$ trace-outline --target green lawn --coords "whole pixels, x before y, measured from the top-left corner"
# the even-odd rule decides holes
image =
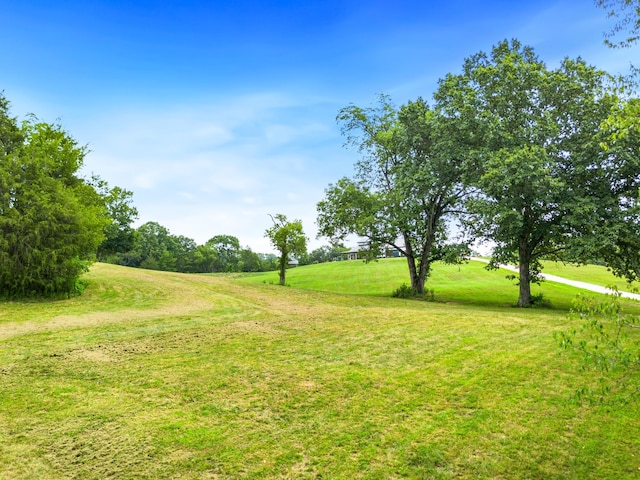
[[[639,282],[634,282],[630,285],[624,278],[616,277],[604,266],[588,265],[575,266],[556,262],[544,262],[544,273],[546,273],[584,282],[591,283],[606,287],[611,286],[615,286],[622,291],[637,291],[640,287]]]
[[[296,288],[354,295],[363,295],[390,296],[393,291],[404,283],[409,285],[408,268],[405,259],[382,259],[377,262],[347,261],[313,265],[287,270],[287,284]],[[490,271],[485,268],[486,264],[475,260],[461,265],[447,265],[439,262],[435,263],[432,273],[424,287],[434,291],[436,301],[478,306],[513,306],[517,303],[518,291],[515,281],[505,277],[514,273],[503,269]],[[545,272],[569,278],[607,286],[617,279],[603,267],[592,266],[578,267],[566,266],[549,262],[545,267]],[[578,292],[575,288],[546,280],[539,285],[532,284],[532,292],[535,296],[541,294],[550,306],[562,310],[569,310]],[[245,282],[278,284],[278,272],[264,272],[244,277]],[[638,308],[638,302],[627,301],[623,303],[629,308]],[[624,282],[617,278],[621,290]],[[595,292],[588,295],[598,296]]]
[[[394,299],[385,295],[403,281],[401,263],[385,262],[368,265],[344,262],[339,265],[305,267],[289,272],[291,289],[262,282],[270,276],[239,279],[154,272],[97,264],[91,269],[86,295],[66,301],[0,304],[0,479],[102,479],[106,478],[255,479],[494,479],[639,478],[640,417],[637,407],[574,405],[568,399],[578,386],[594,382],[590,373],[581,370],[573,357],[559,349],[552,333],[576,325],[559,306],[577,291],[549,290],[555,309],[511,309],[517,290],[498,272],[486,272],[474,265],[435,269],[433,283],[440,302],[432,303]],[[323,268],[331,272],[331,282],[317,279]],[[496,280],[473,278],[477,274],[495,275]]]

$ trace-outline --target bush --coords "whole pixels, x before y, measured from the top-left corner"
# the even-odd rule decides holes
[[[435,301],[434,289],[428,289],[423,293],[419,293],[414,289],[405,283],[403,284],[392,293],[392,297],[396,298],[411,299],[419,299],[427,301]]]
[[[543,294],[539,293],[540,294],[535,294],[531,296],[531,306],[534,307],[547,308],[551,308],[551,301],[547,298],[545,298]]]

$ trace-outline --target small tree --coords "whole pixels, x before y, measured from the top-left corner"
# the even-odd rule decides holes
[[[280,253],[278,261],[279,271],[279,281],[280,285],[285,285],[285,274],[290,255],[301,255],[306,253],[307,238],[304,233],[301,221],[297,220],[289,221],[285,215],[276,213],[275,217],[270,215],[273,221],[274,225],[265,231],[265,237],[269,238],[272,244]]]

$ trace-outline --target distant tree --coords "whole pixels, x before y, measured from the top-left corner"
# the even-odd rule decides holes
[[[230,235],[218,235],[211,238],[203,245],[198,245],[193,239],[180,235],[172,235],[169,230],[156,222],[148,222],[138,227],[134,232],[134,245],[132,249],[118,256],[118,264],[155,270],[176,271],[185,273],[242,272],[254,272],[278,268],[273,262],[278,258],[273,255],[262,255],[252,252],[250,248],[240,248],[239,240],[235,237]]]
[[[168,229],[156,222],[147,222],[136,229],[135,244],[133,249],[128,256],[129,266],[137,267],[156,270],[175,270],[176,263],[175,248],[175,241],[172,237]]]
[[[238,271],[238,265],[240,261],[240,243],[237,237],[230,235],[216,235],[207,241],[205,245],[216,253],[216,259],[213,267],[213,271],[218,272],[231,272]]]
[[[333,245],[328,245],[322,246],[314,250],[307,255],[306,263],[310,264],[325,263],[325,262],[338,261],[342,259],[342,252],[349,250],[340,244]]]
[[[306,253],[307,238],[304,233],[301,221],[297,220],[289,221],[285,215],[281,214],[277,214],[271,217],[274,225],[265,231],[265,237],[269,238],[273,246],[278,250],[279,254],[278,266],[279,268],[279,281],[280,285],[285,285],[285,280],[286,270],[290,257]]]
[[[341,241],[353,233],[368,240],[368,251],[374,258],[387,246],[398,250],[406,257],[412,289],[417,294],[424,294],[424,286],[433,262],[438,260],[457,261],[469,251],[464,244],[453,245],[448,236],[447,225],[459,213],[468,190],[465,184],[466,158],[457,154],[456,141],[442,130],[439,116],[421,99],[404,105],[397,111],[386,96],[382,96],[378,108],[345,107],[338,116],[349,144],[358,148],[364,157],[356,164],[357,172],[355,179],[343,178],[326,190],[324,199],[317,204],[319,233],[335,242]]]
[[[261,271],[271,271],[278,270],[278,256],[271,254],[259,254],[261,263]]]
[[[466,60],[461,75],[447,75],[436,94],[437,105],[466,154],[477,166],[476,185],[483,191],[470,204],[474,215],[468,225],[474,234],[495,242],[491,266],[501,263],[519,264],[519,306],[529,306],[532,302],[530,283],[538,281],[542,258],[554,258],[581,263],[604,254],[611,265],[617,264],[625,274],[634,276],[633,266],[620,261],[627,252],[639,247],[637,234],[639,174],[637,148],[632,147],[637,138],[629,138],[606,150],[600,143],[609,136],[603,129],[603,123],[620,101],[608,88],[609,76],[579,60],[565,59],[557,70],[549,70],[530,48],[514,42],[500,42],[488,56],[482,52]]]
[[[204,245],[198,245],[193,249],[189,249],[184,256],[178,263],[178,271],[189,273],[209,273],[213,271],[217,256],[216,252]]]
[[[261,271],[262,267],[259,255],[253,252],[250,248],[247,247],[240,250],[239,257],[240,257],[238,267],[239,271],[246,272],[256,272]]]
[[[192,239],[179,234],[179,236],[171,235],[171,239],[172,239],[170,251],[175,257],[175,270],[179,272],[188,272],[192,255],[197,249],[197,243]]]
[[[305,253],[297,256],[296,259],[298,263],[298,266],[303,266],[308,265],[310,264],[309,255],[309,251]]]
[[[78,293],[82,288],[78,277],[86,270],[104,236],[104,232],[108,219],[103,201],[93,187],[77,174],[83,162],[86,151],[60,125],[43,123],[32,116],[18,128],[15,119],[8,115],[8,101],[0,95],[0,296],[11,297]]]
[[[133,192],[117,186],[113,187],[109,187],[108,183],[98,177],[92,178],[92,184],[101,196],[106,206],[110,221],[105,230],[105,238],[98,248],[97,257],[99,261],[106,261],[109,257],[130,251],[133,247],[135,238],[134,233],[133,223],[138,217],[138,212],[132,201]]]

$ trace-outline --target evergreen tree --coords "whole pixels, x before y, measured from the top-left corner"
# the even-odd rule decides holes
[[[87,268],[104,236],[104,230],[109,221],[104,202],[94,188],[77,174],[82,165],[86,150],[58,125],[47,124],[31,117],[18,127],[15,119],[9,116],[7,99],[0,97],[0,296],[15,297],[77,293],[81,288],[79,277]]]

